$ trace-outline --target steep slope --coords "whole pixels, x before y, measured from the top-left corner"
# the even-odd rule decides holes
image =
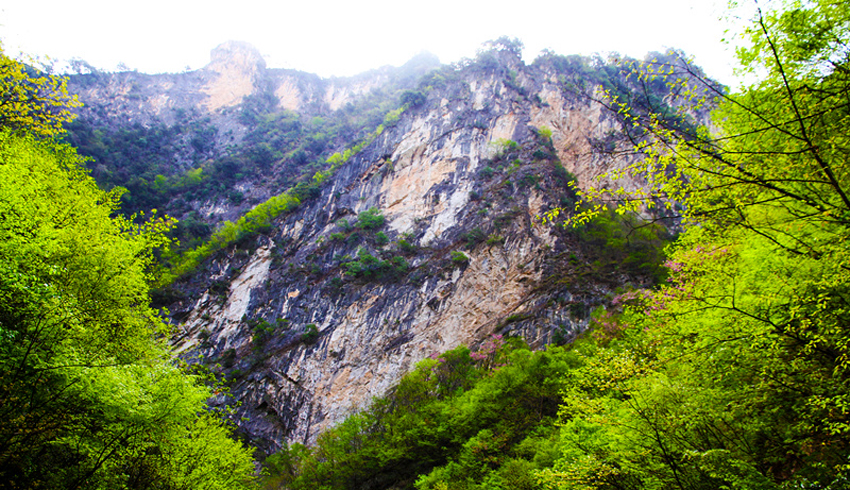
[[[220,398],[220,404],[237,402],[243,432],[264,450],[273,450],[286,441],[310,442],[323,430],[384,392],[421,359],[462,344],[475,345],[495,333],[524,336],[534,347],[571,338],[587,325],[588,311],[616,287],[648,282],[653,272],[649,251],[660,239],[654,234],[613,246],[610,236],[618,225],[599,234],[567,231],[536,219],[552,207],[571,205],[574,194],[568,184],[576,176],[580,186],[601,173],[634,157],[607,150],[627,148],[617,135],[620,125],[615,114],[563,83],[568,74],[555,63],[522,64],[517,51],[498,46],[462,66],[447,67],[425,77],[419,84],[424,94],[372,142],[336,171],[315,196],[291,213],[276,220],[270,232],[249,236],[208,260],[198,272],[177,282],[163,295],[175,322],[180,325],[175,342],[185,357],[209,366],[228,381],[233,398]]]
[[[434,56],[421,53],[399,68],[386,67],[353,77],[325,79],[296,70],[270,69],[253,46],[230,41],[212,50],[210,64],[199,70],[176,74],[147,75],[135,72],[104,73],[88,67],[89,73],[72,76],[68,88],[79,96],[84,105],[69,130],[68,142],[79,148],[82,154],[93,157],[92,174],[103,187],[121,186],[128,190],[121,200],[125,214],[153,208],[166,209],[179,219],[208,225],[235,218],[272,195],[321,169],[328,156],[353,144],[380,124],[385,113],[399,106],[399,93],[414,86],[420,76],[440,65]],[[203,232],[182,238],[205,238]]]

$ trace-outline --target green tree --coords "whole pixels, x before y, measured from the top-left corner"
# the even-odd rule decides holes
[[[114,215],[119,195],[101,192],[81,167],[74,149],[6,132],[0,133],[0,282],[0,408],[0,476],[14,487],[85,488],[220,488],[248,485],[253,468],[249,453],[228,437],[229,431],[215,415],[203,413],[210,391],[195,377],[187,375],[175,361],[165,342],[168,330],[155,311],[147,306],[153,248],[165,244],[163,232],[172,225],[168,219],[155,218],[138,225]]]
[[[120,192],[103,192],[86,173],[75,150],[45,137],[61,132],[61,122],[69,117],[63,82],[32,74],[19,64],[2,57],[0,128],[0,415],[0,481],[7,488],[146,488],[244,488],[252,486],[253,463],[248,451],[229,437],[231,430],[205,403],[212,394],[200,377],[188,375],[166,344],[169,331],[157,312],[148,306],[154,249],[168,244],[164,234],[173,224],[169,218],[129,220],[116,215]]]
[[[74,116],[70,109],[80,105],[76,96],[67,94],[66,79],[46,74],[5,56],[0,45],[0,127],[9,128],[45,137],[53,136],[64,132],[62,125],[72,120]]]
[[[562,459],[540,476],[553,488],[846,488],[850,469],[850,325],[848,257],[850,202],[848,198],[850,141],[847,137],[850,39],[850,7],[836,2],[786,3],[776,10],[760,11],[745,31],[750,44],[739,52],[742,65],[759,80],[735,95],[701,80],[687,62],[677,67],[649,64],[638,77],[644,84],[662,80],[679,89],[678,117],[639,112],[624,104],[619,107],[627,122],[644,131],[637,145],[647,156],[627,169],[648,181],[648,189],[641,194],[596,190],[585,194],[588,210],[573,219],[580,222],[603,210],[602,204],[589,198],[614,199],[625,213],[666,201],[671,211],[679,204],[688,229],[670,252],[668,284],[652,294],[631,294],[618,300],[627,304],[619,321],[608,315],[598,317],[599,347],[587,353],[584,369],[576,371],[562,409]],[[713,118],[715,132],[675,123],[698,110],[708,97],[720,100]]]

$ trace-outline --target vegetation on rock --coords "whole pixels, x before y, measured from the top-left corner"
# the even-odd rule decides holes
[[[498,347],[493,358],[461,348],[422,362],[391,393],[321,437],[313,449],[295,445],[266,461],[273,475],[268,484],[296,488],[414,488],[422,489],[535,488],[558,489],[846,488],[848,484],[850,409],[848,286],[848,142],[846,138],[850,10],[843,4],[819,1],[760,12],[746,32],[750,45],[741,51],[741,62],[761,79],[738,95],[719,90],[687,63],[648,63],[633,81],[638,84],[668,83],[681,89],[682,104],[660,115],[652,98],[633,105],[611,94],[646,158],[625,169],[644,177],[649,185],[639,194],[602,190],[585,194],[583,211],[572,218],[574,223],[589,223],[602,233],[617,218],[593,198],[615,198],[624,216],[660,202],[681,213],[687,230],[668,251],[667,282],[654,290],[626,290],[594,315],[592,333],[567,348],[532,353],[516,346]],[[714,135],[688,119],[708,98],[719,98]]]
[[[576,193],[574,179],[559,162],[551,128],[541,127],[525,138],[499,140],[464,193],[471,218],[441,247],[417,246],[412,232],[396,235],[377,206],[336,222],[338,231],[309,241],[315,247],[288,262],[303,283],[280,297],[286,302],[332,290],[336,303],[348,287],[386,291],[389,282],[403,278],[412,297],[425,295],[430,272],[443,289],[424,306],[436,313],[460,274],[495,262],[530,219],[516,196],[563,186],[560,211],[575,228],[555,231],[571,243],[550,256],[562,266],[534,287],[594,276],[598,284],[623,284],[612,276],[641,277],[652,289],[622,288],[594,312],[575,297],[543,299],[590,321],[590,329],[573,343],[533,351],[520,339],[496,334],[473,348],[463,346],[423,359],[389,391],[317,438],[315,445],[289,444],[263,461],[265,488],[434,489],[836,489],[850,487],[850,142],[846,129],[850,120],[850,7],[836,2],[815,0],[762,10],[744,31],[748,44],[740,50],[740,62],[756,81],[736,94],[720,87],[675,52],[639,64],[627,59],[620,65],[546,53],[534,63],[570,90],[587,93],[601,85],[623,131],[594,139],[594,151],[616,153],[629,140],[644,157],[607,177],[635,176],[647,185],[631,193],[608,186]],[[226,414],[207,405],[223,388],[176,360],[166,341],[170,330],[150,304],[149,284],[167,285],[225,249],[271,230],[275,220],[326,193],[340,168],[380,136],[403,128],[408,114],[428,105],[432,89],[465,94],[464,69],[486,74],[519,101],[534,99],[519,67],[522,43],[502,37],[470,60],[430,73],[416,88],[365,97],[377,107],[363,113],[346,106],[334,122],[277,110],[272,91],[246,98],[237,117],[251,128],[240,151],[216,155],[212,128],[198,121],[189,139],[157,125],[108,131],[81,123],[70,137],[103,160],[93,171],[111,191],[99,189],[73,147],[56,141],[74,103],[61,80],[35,73],[0,55],[0,293],[0,479],[13,488],[251,488],[257,486],[250,451],[232,438]],[[215,231],[199,214],[181,225],[192,246],[180,254],[168,253],[170,217],[119,214],[120,184],[130,188],[130,203],[171,202],[182,191],[201,199],[213,193],[241,206],[246,195],[228,186],[269,165],[287,169],[279,192]],[[206,329],[198,336],[236,383],[244,381],[239,348],[265,363],[264,348],[318,352],[333,339],[331,317],[287,320],[266,303],[241,319],[251,347],[220,343]],[[143,153],[158,145],[175,150],[182,144],[203,157],[169,174],[167,158],[150,151],[136,181],[117,170],[129,150]],[[541,305],[528,301],[492,320],[497,333],[531,321]],[[474,115],[445,123],[481,135],[488,119]],[[402,317],[381,316],[394,341],[406,343]],[[205,288],[213,296],[225,297],[231,286],[224,272]],[[653,215],[683,230],[674,241],[665,228],[639,218]],[[369,178],[393,167],[377,150]],[[290,377],[283,362],[278,372],[302,392],[306,377]],[[560,325],[552,344],[563,344],[576,335]],[[699,124],[709,107],[714,107],[711,131]],[[533,263],[523,258],[514,271]]]

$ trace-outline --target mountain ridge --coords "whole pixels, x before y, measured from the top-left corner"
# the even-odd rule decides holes
[[[409,101],[385,117],[372,142],[352,154],[329,176],[304,186],[300,206],[274,219],[269,228],[244,235],[207,259],[196,272],[185,276],[158,294],[158,304],[167,306],[176,325],[175,347],[191,362],[206,365],[229,385],[234,398],[216,400],[220,404],[238,403],[239,426],[252,442],[269,453],[289,442],[313,442],[318,434],[385,391],[420,360],[462,344],[476,345],[494,334],[523,336],[536,348],[573,338],[586,328],[591,308],[605,303],[617,287],[649,285],[655,272],[653,251],[663,242],[665,230],[651,227],[632,244],[612,241],[619,234],[632,233],[629,223],[614,220],[608,229],[576,232],[538,222],[539,215],[574,202],[571,180],[583,188],[600,174],[636,159],[616,113],[576,88],[569,80],[587,70],[618,77],[616,70],[590,66],[580,58],[549,58],[526,66],[511,45],[497,44],[464,64],[435,70],[406,85]],[[275,194],[274,173],[279,164],[271,164],[238,185],[245,191],[262,187]],[[270,112],[258,120],[277,124]],[[365,225],[371,213],[378,225]],[[251,97],[243,95],[242,114]]]

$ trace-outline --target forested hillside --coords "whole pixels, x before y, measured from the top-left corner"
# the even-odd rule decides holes
[[[268,453],[288,443],[312,444],[318,435],[387,390],[424,357],[463,345],[477,345],[493,334],[525,337],[534,349],[571,340],[588,325],[589,311],[626,284],[645,288],[662,275],[660,248],[671,235],[665,227],[611,214],[579,230],[542,225],[539,216],[555,208],[575,204],[575,189],[606,169],[626,164],[635,157],[616,112],[590,97],[600,83],[631,97],[643,108],[662,101],[671,91],[662,83],[648,95],[628,77],[635,60],[613,61],[547,54],[531,64],[522,62],[520,42],[504,38],[486,45],[476,58],[435,70],[399,96],[400,108],[390,111],[379,125],[354,145],[332,154],[305,180],[278,193],[236,220],[221,224],[209,240],[183,253],[163,256],[167,269],[156,298],[180,326],[174,340],[183,357],[208,367],[230,386],[233,398],[218,403],[235,405],[241,431]],[[243,185],[267,185],[274,172],[243,177]],[[662,65],[677,58],[674,53],[659,60]]]

